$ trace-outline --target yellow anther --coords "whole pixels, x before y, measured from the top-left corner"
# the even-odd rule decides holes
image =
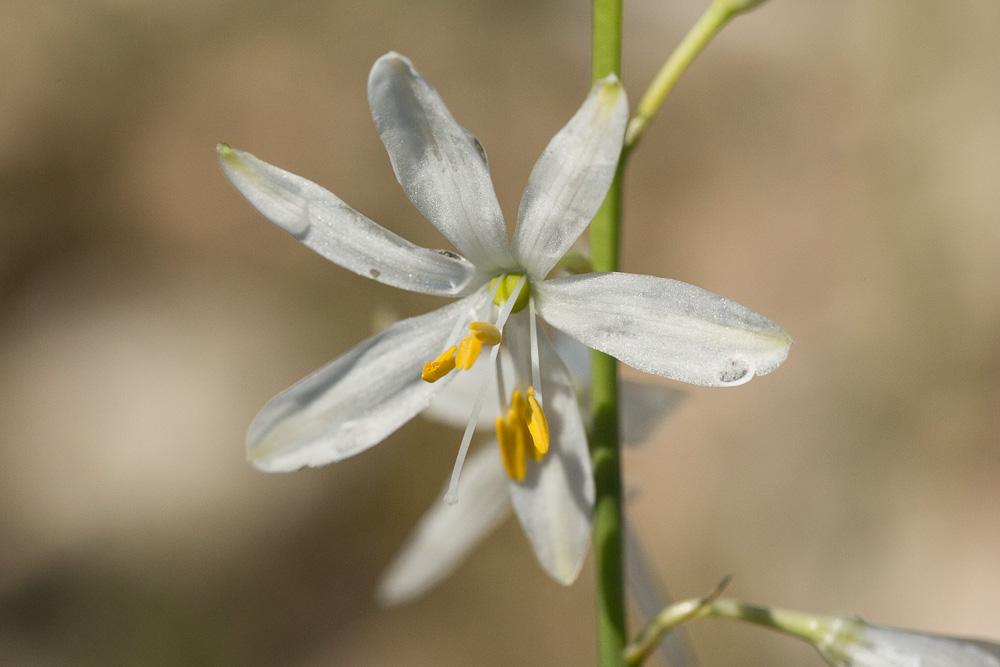
[[[541,461],[549,449],[550,443],[549,427],[543,411],[537,400],[534,389],[529,387],[527,397],[519,390],[515,389],[511,394],[510,408],[505,416],[501,416],[496,419],[497,436],[507,474],[516,481],[522,481],[526,475],[527,459],[529,455],[536,461]]]
[[[456,347],[453,345],[432,361],[424,363],[421,376],[424,381],[432,383],[442,378],[452,371],[456,365]]]
[[[456,367],[462,370],[468,370],[473,366],[480,353],[483,343],[475,334],[468,334],[460,341],[457,352],[455,362]]]
[[[527,397],[527,401],[530,408],[530,415],[527,426],[533,442],[536,460],[540,460],[549,449],[550,439],[549,427],[544,413],[536,398],[534,388],[529,386]]]
[[[468,327],[472,334],[484,344],[493,346],[499,344],[502,339],[501,331],[491,323],[479,321],[469,323]]]
[[[502,416],[496,417],[496,429],[498,442],[504,467],[509,477],[517,481],[523,481],[525,472],[525,467],[523,456],[517,457],[515,437],[510,426]]]
[[[515,389],[512,394],[511,401],[511,415],[519,421],[526,421],[528,416],[528,405],[524,398],[524,396],[519,389]]]

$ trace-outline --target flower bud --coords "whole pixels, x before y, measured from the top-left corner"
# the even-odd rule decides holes
[[[840,617],[831,629],[831,633],[814,644],[829,664],[835,667],[1000,667],[1000,645],[986,642],[916,632],[867,624],[859,619]]]

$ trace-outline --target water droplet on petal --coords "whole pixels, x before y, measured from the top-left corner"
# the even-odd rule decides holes
[[[720,373],[719,378],[722,383],[727,384],[737,383],[744,379],[750,371],[750,367],[745,360],[737,358],[728,360]]]

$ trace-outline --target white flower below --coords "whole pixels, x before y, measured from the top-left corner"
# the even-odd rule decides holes
[[[707,386],[736,386],[776,368],[786,357],[791,340],[775,323],[727,299],[677,281],[621,273],[550,278],[548,274],[592,220],[614,176],[628,116],[625,94],[614,76],[597,83],[574,116],[551,141],[533,169],[518,211],[518,224],[511,242],[493,190],[484,150],[472,135],[456,122],[432,86],[400,54],[390,53],[375,62],[367,86],[374,121],[399,181],[412,203],[455,247],[459,254],[419,247],[381,227],[320,186],[223,144],[218,150],[222,168],[234,185],[261,213],[324,257],[358,274],[395,287],[459,300],[427,314],[401,321],[364,342],[272,399],[255,418],[247,437],[248,458],[261,470],[280,472],[342,460],[375,445],[420,412],[457,375],[485,369],[472,400],[447,497],[457,499],[460,474],[491,385],[496,388],[499,466],[469,462],[478,479],[504,475],[512,503],[542,565],[558,581],[569,584],[577,576],[589,543],[594,491],[584,426],[568,371],[551,348],[543,322],[642,371]],[[496,513],[465,507],[458,511],[480,517],[487,528]],[[441,533],[432,522],[425,532],[435,544]]]
[[[1000,646],[992,643],[871,625],[857,619],[839,617],[832,626],[832,633],[816,645],[827,662],[835,667],[1000,667]]]

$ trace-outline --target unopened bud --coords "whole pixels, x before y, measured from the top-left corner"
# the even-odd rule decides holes
[[[907,666],[932,667],[1000,667],[1000,645],[986,642],[870,625],[860,620],[847,617],[836,619],[840,622],[832,633],[815,645],[829,664],[835,667],[902,667]]]

